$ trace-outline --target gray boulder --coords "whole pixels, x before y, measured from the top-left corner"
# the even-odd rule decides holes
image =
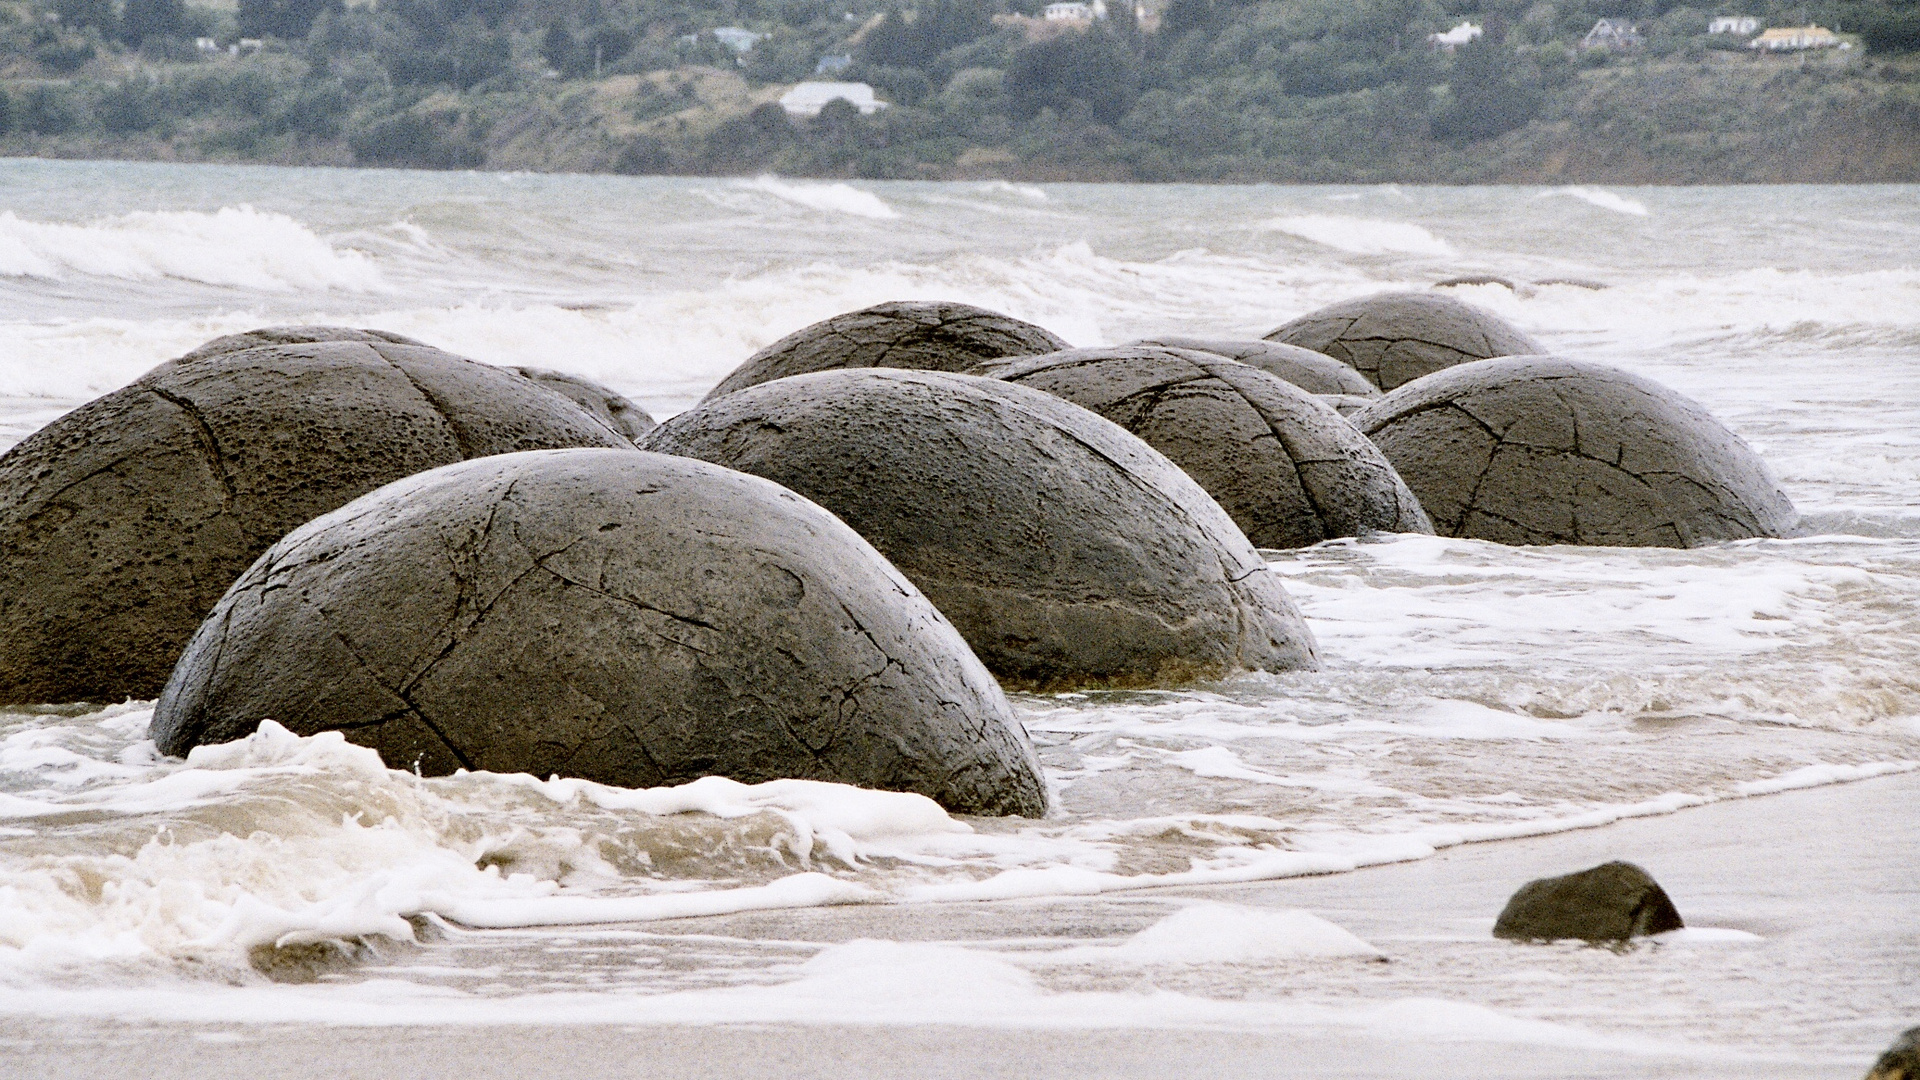
[[[1507,543],[1685,547],[1725,540],[1789,535],[1798,515],[1757,453],[1698,404],[1657,383],[1607,366],[1538,356],[1480,361],[1447,369],[1386,395],[1352,418],[1393,464],[1442,534]]]
[[[1864,1080],[1920,1080],[1920,1026],[1905,1031],[1875,1063]]]
[[[832,369],[879,367],[959,372],[983,361],[1010,356],[1036,355],[1067,348],[1069,344],[1039,326],[981,308],[956,302],[894,301],[835,316],[792,333],[765,348],[740,365],[707,395],[707,401],[752,385],[792,375]]]
[[[567,398],[616,431],[636,442],[656,425],[656,421],[627,398],[596,382],[577,375],[540,368],[518,366],[505,369],[537,383]]]
[[[1577,873],[1529,882],[1512,896],[1497,919],[1493,933],[1498,938],[1526,941],[1582,940],[1597,943],[1613,943],[1682,928],[1684,923],[1667,894],[1643,869],[1631,863],[1614,861]]]
[[[0,457],[0,702],[113,701],[157,694],[185,643],[229,584],[268,546],[292,528],[396,478],[466,458],[536,448],[632,445],[568,401],[517,376],[427,347],[363,341],[264,346],[169,365],[61,417]]]
[[[1445,295],[1428,292],[1385,292],[1336,303],[1301,316],[1265,335],[1266,340],[1291,344],[1325,354],[1352,366],[1377,388],[1391,390],[1426,375],[1460,363],[1508,355],[1538,354],[1544,351],[1539,344],[1490,311]]]
[[[1240,669],[1281,670],[1314,666],[1313,640],[1280,582],[1218,504],[1166,458],[1113,423],[1049,394],[996,380],[936,372],[866,369],[797,375],[713,399],[664,423],[649,435],[645,448],[695,457],[766,477],[822,504],[874,544],[950,618],[990,670],[1020,685],[1052,687],[1089,683],[1163,684]]]
[[[1382,453],[1347,420],[1303,390],[1266,372],[1213,353],[1142,346],[1079,349],[982,365],[976,373],[1045,391],[1110,419],[1168,457],[1212,496],[1258,548],[1297,548],[1334,538],[1378,531],[1432,533],[1432,527],[1419,504]]]
[[[156,705],[151,734],[164,754],[244,736],[269,717],[300,734],[339,729],[395,767],[439,775],[461,768],[577,777],[627,787],[658,787],[716,774],[751,783],[789,776],[924,793],[959,813],[1042,815],[1047,793],[1029,743],[999,688],[943,616],[873,548],[825,510],[772,483],[709,464],[627,449],[526,452],[452,464],[391,483],[289,533],[237,580],[193,638]]]
[[[1194,350],[1220,355],[1257,368],[1315,395],[1378,396],[1380,391],[1354,368],[1325,354],[1281,342],[1163,336],[1139,341],[1134,344]]]
[[[306,344],[325,342],[354,342],[424,346],[425,343],[394,333],[371,329],[317,325],[298,325],[260,328],[211,340],[147,373],[151,375],[175,365],[203,360],[207,358],[269,345]]]

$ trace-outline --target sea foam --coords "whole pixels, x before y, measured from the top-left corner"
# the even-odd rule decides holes
[[[210,213],[195,211],[142,211],[84,224],[24,220],[10,211],[0,212],[0,276],[54,279],[93,276],[131,280],[165,278],[269,293],[311,289],[377,293],[391,289],[376,264],[361,252],[338,249],[292,217],[239,205]]]

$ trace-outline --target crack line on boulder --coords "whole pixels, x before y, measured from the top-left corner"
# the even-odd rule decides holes
[[[230,506],[237,498],[237,488],[228,470],[224,456],[220,450],[212,428],[197,406],[185,397],[163,389],[149,383],[143,389],[180,408],[194,425],[198,441],[208,456],[210,466],[221,484]]]

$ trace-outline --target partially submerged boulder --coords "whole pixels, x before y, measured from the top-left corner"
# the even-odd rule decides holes
[[[564,396],[616,431],[636,442],[657,423],[651,416],[628,399],[607,387],[578,375],[534,367],[514,366],[506,369]]]
[[[1068,344],[1042,327],[982,308],[955,302],[923,301],[893,301],[832,317],[792,333],[756,353],[732,372],[707,395],[706,401],[773,379],[822,370],[877,367],[959,372],[983,361],[1010,356],[1036,355],[1068,348]]]
[[[562,397],[506,372],[424,346],[339,341],[258,347],[171,364],[59,418],[0,457],[0,702],[109,701],[157,694],[182,648],[225,589],[267,547],[293,527],[394,479],[467,458],[527,449],[632,445]]]
[[[627,787],[652,787],[721,774],[746,783],[793,777],[923,793],[959,813],[1041,815],[1047,793],[1030,746],[1002,693],[948,621],[872,547],[825,510],[770,482],[701,462],[625,449],[518,453],[449,465],[387,485],[289,533],[235,583],[193,638],[156,706],[151,733],[164,754],[245,736],[267,717],[302,735],[332,729],[379,751],[389,766],[439,775],[461,768],[577,777]]]
[[[766,477],[822,504],[871,541],[950,618],[990,670],[1019,684],[1051,687],[1086,683],[1159,684],[1240,669],[1283,670],[1314,665],[1313,640],[1280,582],[1219,505],[1165,457],[1109,421],[1046,393],[995,380],[946,373],[865,369],[792,376],[714,399],[655,428],[645,448],[696,457]]]
[[[1315,395],[1377,396],[1380,391],[1353,367],[1324,354],[1294,345],[1271,341],[1163,336],[1140,341],[1134,344],[1194,350],[1220,355],[1257,368]]]
[[[1496,921],[1493,933],[1498,938],[1526,941],[1582,940],[1595,943],[1621,943],[1629,939],[1683,928],[1684,922],[1664,890],[1640,866],[1615,860],[1581,872],[1528,882],[1511,897]]]
[[[1350,365],[1381,390],[1390,390],[1436,371],[1468,361],[1511,355],[1536,354],[1544,351],[1538,343],[1488,310],[1445,295],[1429,292],[1385,292],[1340,302],[1303,315],[1265,335],[1266,340],[1286,343],[1323,353]]]
[[[977,373],[1041,390],[1096,412],[1144,440],[1185,471],[1222,506],[1257,548],[1298,548],[1332,538],[1376,532],[1433,532],[1418,502],[1379,450],[1336,412],[1302,389],[1250,366],[1213,353],[1138,345],[1079,349],[982,365]]]
[[[1725,540],[1789,535],[1797,523],[1797,513],[1758,454],[1701,406],[1656,382],[1603,365],[1533,355],[1457,365],[1390,393],[1353,417],[1355,424],[1377,444],[1418,498],[1440,534],[1509,543],[1684,547]]]

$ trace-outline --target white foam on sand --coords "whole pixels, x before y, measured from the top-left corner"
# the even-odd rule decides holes
[[[26,277],[59,280],[77,276],[96,276],[134,281],[165,278],[272,293],[300,290],[390,291],[374,260],[357,251],[337,249],[301,223],[286,215],[237,206],[213,211],[142,211],[83,224],[20,219],[11,211],[0,212],[0,277]]]
[[[880,220],[897,219],[900,214],[878,196],[845,183],[818,184],[814,183],[791,183],[770,175],[763,175],[745,183],[744,186],[810,209]]]
[[[1252,963],[1305,958],[1379,956],[1381,950],[1331,922],[1303,910],[1268,910],[1229,904],[1201,902],[1181,909],[1117,944],[1079,946],[1018,955],[1018,959],[1035,964],[1168,965]]]
[[[1455,254],[1453,246],[1424,227],[1411,223],[1330,215],[1303,215],[1275,219],[1267,223],[1267,227],[1328,247],[1355,254],[1409,254],[1435,256],[1449,256]]]

